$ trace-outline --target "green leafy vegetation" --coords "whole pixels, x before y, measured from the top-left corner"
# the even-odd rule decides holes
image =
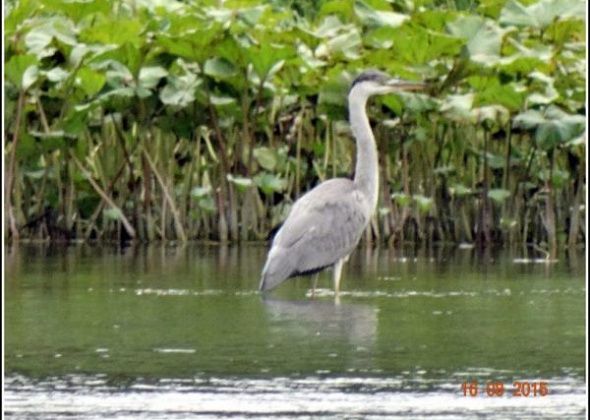
[[[302,193],[330,176],[348,176],[353,170],[354,147],[346,120],[346,93],[353,76],[364,68],[378,68],[399,77],[430,82],[429,94],[399,94],[373,100],[369,110],[379,145],[381,180],[380,209],[365,237],[365,241],[421,241],[535,243],[554,255],[560,243],[573,245],[584,240],[585,148],[585,2],[578,0],[541,0],[535,3],[512,0],[450,1],[240,1],[187,3],[172,1],[64,1],[22,0],[9,4],[5,23],[6,181],[7,235],[11,238],[98,240],[184,240],[197,238],[227,241],[264,239]]]

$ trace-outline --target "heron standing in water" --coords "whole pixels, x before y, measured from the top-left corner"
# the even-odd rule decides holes
[[[387,74],[373,70],[362,72],[353,82],[348,95],[349,116],[352,131],[356,141],[357,156],[354,179],[338,178],[328,180],[320,184],[305,194],[295,202],[286,220],[274,238],[263,269],[259,290],[264,291],[274,288],[291,277],[316,273],[328,267],[333,267],[334,293],[338,296],[343,265],[359,242],[362,235],[376,209],[378,197],[378,156],[374,137],[366,111],[366,102],[371,95],[381,95],[399,91],[413,91],[425,89],[423,84],[392,78]]]

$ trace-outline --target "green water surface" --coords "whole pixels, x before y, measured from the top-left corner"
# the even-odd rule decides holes
[[[5,374],[37,378],[78,374],[104,374],[113,381],[204,376],[265,377],[322,375],[329,376],[349,375],[444,379],[458,384],[466,378],[508,380],[585,376],[585,275],[582,256],[564,256],[555,264],[523,259],[523,254],[503,252],[479,254],[474,250],[449,250],[409,251],[358,249],[345,268],[339,305],[330,294],[330,272],[322,275],[316,298],[307,297],[311,279],[294,279],[265,297],[256,292],[266,247],[255,245],[236,247],[193,245],[184,247],[162,246],[117,248],[82,246],[60,247],[24,246],[6,249],[5,294]]]

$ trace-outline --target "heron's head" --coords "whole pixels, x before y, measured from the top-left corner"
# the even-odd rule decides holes
[[[379,95],[402,91],[420,91],[425,89],[425,84],[413,81],[408,81],[392,77],[387,74],[377,70],[368,70],[363,72],[358,76],[354,80],[350,88],[349,97],[355,97],[364,100],[373,95]]]

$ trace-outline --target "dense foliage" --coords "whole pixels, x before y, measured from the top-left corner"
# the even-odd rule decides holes
[[[426,80],[433,86],[429,94],[401,94],[375,99],[369,109],[380,149],[381,193],[379,208],[365,240],[536,243],[554,255],[559,243],[576,244],[584,239],[585,147],[585,2],[578,0],[545,0],[523,3],[513,0],[449,1],[416,0],[179,2],[170,0],[69,0],[21,0],[8,7],[5,28],[6,211],[10,237],[135,240],[210,238],[218,240],[263,239],[284,217],[294,199],[321,180],[352,173],[355,148],[346,121],[346,92],[351,79],[360,69],[377,68],[404,78]]]

